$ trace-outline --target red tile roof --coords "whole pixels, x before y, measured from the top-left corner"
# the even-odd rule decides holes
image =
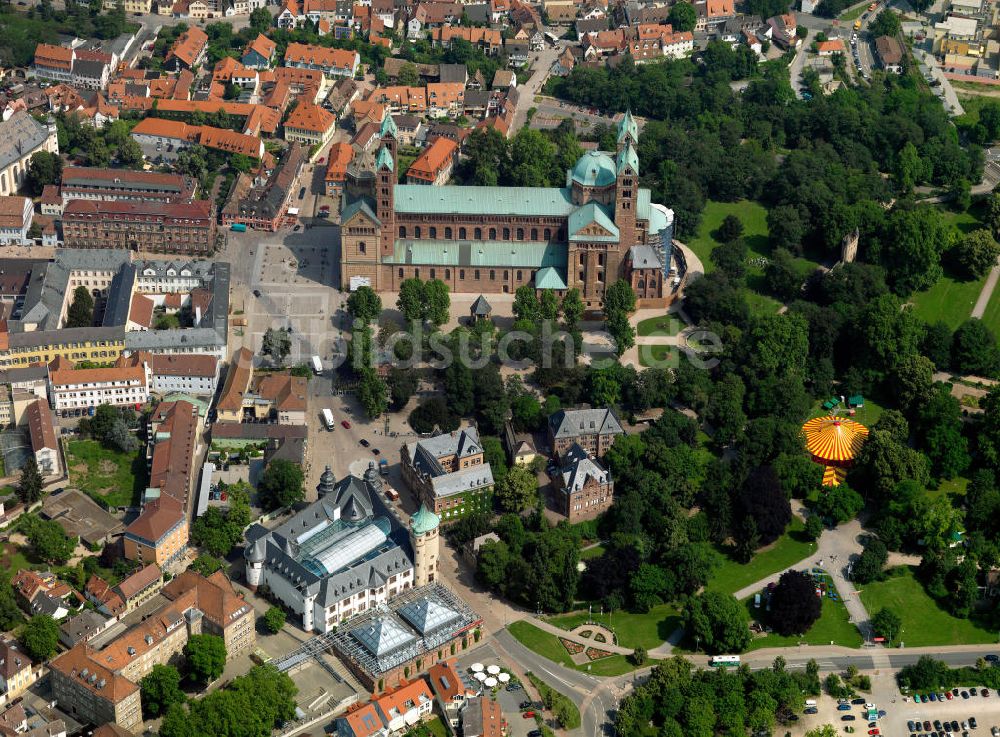
[[[171,530],[186,519],[186,514],[184,510],[176,501],[169,497],[163,496],[161,498],[149,502],[141,514],[126,528],[125,533],[136,536],[155,545]]]
[[[189,67],[194,66],[198,58],[208,43],[208,35],[200,29],[192,26],[186,29],[175,41],[165,58],[166,62],[175,57]]]
[[[331,112],[319,106],[304,100],[300,100],[296,107],[291,111],[284,124],[286,129],[303,130],[321,135],[325,135],[335,124],[336,116]]]
[[[407,178],[413,177],[428,182],[434,182],[438,175],[453,162],[459,146],[449,138],[439,137],[434,140],[411,165],[407,172]]]
[[[124,677],[116,675],[96,660],[99,655],[85,644],[80,644],[50,662],[50,668],[59,672],[91,691],[98,698],[117,703],[139,691],[139,687]],[[87,670],[87,675],[82,674]]]

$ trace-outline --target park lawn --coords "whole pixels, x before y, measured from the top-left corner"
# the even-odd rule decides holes
[[[744,564],[728,559],[712,576],[707,589],[732,594],[741,589],[789,567],[813,554],[816,550],[816,544],[806,539],[804,531],[804,523],[794,516],[785,534],[766,549],[757,553],[749,563]]]
[[[556,636],[538,628],[526,621],[521,620],[508,625],[508,629],[514,637],[526,647],[538,654],[552,661],[572,668],[576,667],[568,652]]]
[[[687,244],[696,254],[702,262],[705,272],[709,273],[715,270],[715,266],[710,257],[711,251],[720,244],[711,236],[719,227],[727,215],[736,215],[744,225],[743,237],[750,251],[753,256],[768,256],[770,252],[768,245],[768,230],[766,220],[767,210],[759,203],[746,200],[734,202],[720,202],[709,200],[705,206],[697,234]]]
[[[982,319],[992,331],[999,341],[1000,339],[1000,285],[995,289],[988,303]]]
[[[871,616],[886,606],[902,617],[903,633],[900,638],[908,648],[925,646],[996,643],[997,633],[982,627],[973,621],[954,617],[938,606],[915,577],[915,567],[908,566],[890,570],[887,580],[866,585],[861,592],[862,601]]]
[[[776,314],[783,304],[776,299],[764,294],[747,289],[744,294],[750,309],[751,314],[758,315],[772,315]]]
[[[640,365],[644,367],[673,368],[673,361],[669,367],[663,364],[667,362],[672,358],[676,360],[677,356],[677,347],[668,345],[658,344],[652,344],[648,345],[637,345]]]
[[[864,406],[856,409],[856,414],[851,418],[864,425],[869,428],[877,422],[884,410],[883,405],[868,396],[864,396]],[[831,413],[823,409],[822,404],[831,397],[824,397],[815,401],[809,419],[827,416]]]
[[[602,545],[598,545],[580,551],[579,558],[581,560],[588,560],[599,557],[605,553],[605,549]]]
[[[568,653],[557,637],[546,632],[525,621],[519,621],[508,625],[508,629],[517,640],[534,652],[552,661],[581,672],[589,673],[598,676],[617,676],[634,671],[636,668],[626,656],[617,654],[578,665],[573,663]],[[648,660],[643,667],[654,665],[658,661]],[[600,644],[594,644],[599,648]]]
[[[911,298],[915,314],[928,323],[945,322],[951,330],[957,329],[964,321],[968,319],[986,280],[986,276],[975,280],[963,281],[946,274],[927,290],[913,294]]]
[[[774,647],[792,647],[802,643],[813,645],[825,645],[834,644],[855,649],[862,645],[862,638],[856,626],[850,622],[846,607],[842,601],[835,601],[824,595],[822,602],[821,616],[803,636],[792,636],[784,637],[774,633],[754,638],[748,650],[753,650]],[[754,609],[751,597],[746,601],[752,618],[758,610]]]
[[[641,337],[658,336],[663,337],[677,335],[684,327],[684,322],[678,317],[676,313],[669,313],[659,316],[648,318],[639,322],[636,327],[637,335]]]
[[[642,647],[648,650],[654,649],[666,641],[672,632],[681,626],[681,615],[673,605],[662,604],[651,608],[649,612],[640,614],[623,611],[601,614],[598,610],[590,613],[584,611],[551,617],[547,621],[554,625],[569,631],[580,625],[591,621],[606,625],[616,633],[619,647],[631,648]],[[601,643],[595,643],[595,647],[601,648]]]
[[[37,569],[44,566],[38,563],[34,563],[27,558],[24,549],[10,542],[0,543],[0,568],[8,581],[18,570],[24,570]]]
[[[141,446],[135,453],[128,454],[106,448],[95,440],[80,440],[70,442],[67,447],[67,463],[69,470],[69,484],[85,493],[103,506],[110,508],[137,505],[147,482],[148,474]]]
[[[838,16],[838,20],[845,21],[853,21],[858,19],[863,13],[867,11],[867,5],[862,4],[852,9],[850,9]]]

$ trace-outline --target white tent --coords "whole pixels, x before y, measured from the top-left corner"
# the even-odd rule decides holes
[[[511,677],[509,673],[501,672],[497,677],[501,683],[505,683],[509,682]]]
[[[486,687],[491,688],[495,687],[498,683],[497,678],[489,677],[483,682]]]
[[[474,676],[477,680],[481,682],[485,681],[488,677],[485,673],[480,671],[475,673]]]

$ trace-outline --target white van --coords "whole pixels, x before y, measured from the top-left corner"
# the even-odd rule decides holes
[[[805,702],[805,706],[808,707],[813,707],[817,705],[817,704],[816,700],[812,699],[807,699]]]

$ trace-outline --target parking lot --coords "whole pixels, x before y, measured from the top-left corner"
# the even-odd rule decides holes
[[[897,731],[884,731],[888,735],[920,735],[938,733],[959,736],[967,732],[971,735],[988,735],[993,726],[1000,725],[1000,697],[995,690],[986,690],[988,697],[980,695],[972,696],[973,688],[959,688],[957,697],[952,691],[952,699],[929,701],[923,700],[919,704],[912,699],[904,703],[892,727]],[[912,731],[908,729],[907,721],[920,722],[919,728]],[[945,721],[958,723],[958,730],[954,729],[953,724],[946,728]],[[977,722],[977,728],[971,728],[970,717],[974,717]],[[963,698],[962,693],[968,693],[970,698]],[[969,723],[966,728],[962,726],[963,722]]]

